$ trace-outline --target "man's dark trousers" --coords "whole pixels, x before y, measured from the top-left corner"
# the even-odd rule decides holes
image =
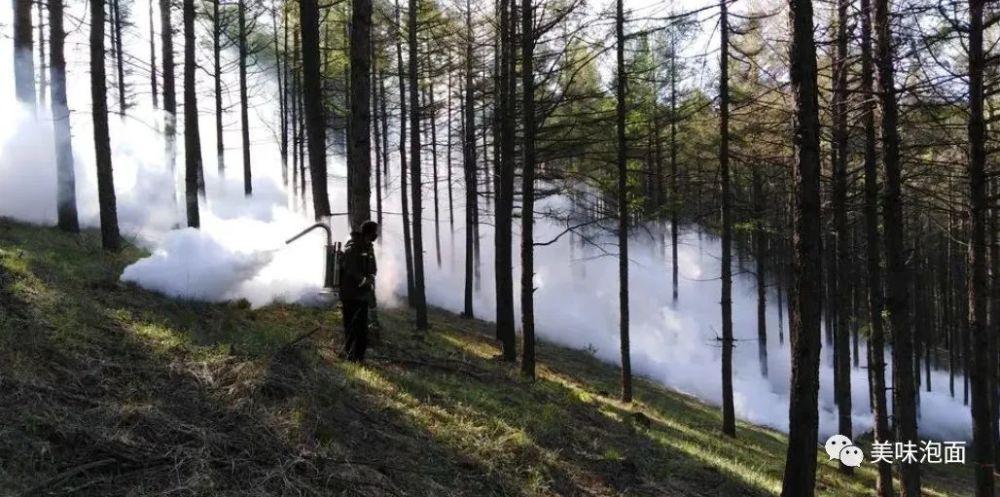
[[[351,299],[342,301],[343,320],[345,329],[345,342],[344,351],[347,360],[358,362],[363,361],[367,346],[368,320],[368,313],[369,303],[365,300],[357,300]]]

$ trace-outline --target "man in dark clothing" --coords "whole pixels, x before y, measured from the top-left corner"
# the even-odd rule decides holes
[[[377,270],[373,244],[378,235],[378,224],[372,221],[365,221],[359,231],[351,232],[351,240],[347,242],[341,263],[340,283],[343,319],[345,330],[345,341],[344,354],[347,360],[357,362],[363,361],[368,339],[368,321],[369,309],[375,307],[375,278]]]

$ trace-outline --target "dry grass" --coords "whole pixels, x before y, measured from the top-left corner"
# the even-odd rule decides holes
[[[645,381],[636,382],[636,403],[624,406],[608,393],[616,391],[617,371],[582,352],[541,344],[538,381],[527,382],[510,366],[496,361],[490,325],[433,312],[431,334],[414,336],[405,311],[383,311],[381,337],[364,367],[339,361],[339,314],[325,310],[280,304],[254,310],[240,304],[206,304],[173,300],[117,282],[121,269],[142,254],[132,247],[117,256],[102,253],[95,233],[72,237],[50,229],[27,227],[0,219],[0,420],[0,495],[160,495],[667,496],[774,496],[780,484],[785,438],[779,433],[741,423],[737,441],[720,436],[717,409]],[[821,459],[821,496],[872,496],[874,473],[866,469],[849,478]],[[929,496],[968,495],[969,469],[952,467],[929,475]],[[290,346],[297,336],[316,331]]]

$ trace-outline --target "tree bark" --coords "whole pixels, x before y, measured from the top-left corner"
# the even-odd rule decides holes
[[[727,0],[720,0],[720,88],[719,92],[720,106],[720,151],[719,155],[721,183],[721,215],[722,219],[721,252],[721,293],[722,335],[721,339],[722,351],[722,430],[725,435],[735,437],[735,412],[733,398],[732,373],[732,350],[734,346],[732,315],[732,259],[731,252],[732,238],[730,169],[729,164],[729,89],[728,74],[729,44]]]
[[[92,113],[94,136],[102,243],[102,247],[106,250],[115,252],[120,249],[120,239],[117,215],[117,207],[113,173],[108,122],[107,94],[104,45],[106,17],[104,1],[91,1],[90,6],[91,21],[90,40],[90,60]]]
[[[370,204],[371,190],[371,102],[370,75],[372,71],[372,0],[352,0],[352,15],[350,29],[350,100],[348,165],[351,179],[348,195],[350,219],[353,228],[360,229],[361,224],[371,218],[371,208]]]
[[[402,51],[402,29],[399,0],[395,0],[395,9],[396,42],[397,64],[397,77],[399,86],[400,114],[399,152],[400,158],[400,191],[407,283],[407,297],[408,303],[411,307],[415,306],[415,296],[413,267],[412,242],[410,228],[407,169],[407,151],[406,147],[407,125],[407,93]]]
[[[910,274],[907,262],[902,199],[902,184],[898,126],[898,113],[894,80],[894,53],[889,0],[875,0],[876,55],[882,112],[883,163],[885,168],[885,191],[883,199],[883,224],[885,228],[885,241],[887,268],[886,308],[889,314],[890,334],[892,338],[893,370],[893,408],[896,430],[896,441],[918,443],[918,439],[913,371],[913,342],[909,303]],[[908,463],[900,464],[901,497],[916,497],[920,495],[920,463]]]
[[[679,294],[679,266],[678,255],[679,233],[678,165],[677,156],[678,149],[677,142],[677,68],[676,64],[677,58],[676,33],[671,32],[670,80],[670,106],[671,110],[670,131],[670,199],[672,271],[672,301],[676,304]]]
[[[621,398],[623,402],[632,402],[632,385],[630,351],[629,320],[628,253],[628,221],[629,211],[627,186],[628,172],[627,168],[626,105],[626,93],[627,77],[625,61],[624,9],[622,0],[617,0],[615,24],[616,28],[616,58],[617,62],[616,107],[617,182],[619,265],[620,350],[621,354]]]
[[[213,14],[213,54],[214,70],[215,116],[216,146],[217,166],[219,175],[223,176],[225,171],[224,148],[223,123],[222,87],[221,78],[221,30],[220,7],[221,0],[212,0]],[[242,0],[240,3],[241,20],[243,16],[242,11]]]
[[[122,43],[122,23],[119,0],[111,0],[112,12],[113,13],[114,45],[116,64],[116,69],[119,103],[119,115],[124,116],[127,109],[126,94],[126,89],[124,79],[124,55]]]
[[[767,242],[764,226],[766,222],[763,204],[763,193],[762,180],[760,176],[759,165],[753,163],[752,167],[752,200],[754,215],[753,239],[756,255],[756,263],[757,317],[758,357],[762,376],[766,378],[768,374],[766,303]]]
[[[791,313],[791,345],[792,363],[789,411],[789,439],[781,497],[812,497],[815,493],[816,453],[817,448],[819,369],[821,341],[820,335],[822,286],[820,175],[820,148],[816,51],[813,36],[813,8],[811,0],[789,0],[789,12],[792,35],[790,50],[790,78],[796,105],[796,116],[794,142],[796,150],[795,184],[796,192],[793,270],[796,280],[789,297],[793,302]]]
[[[239,79],[242,152],[244,195],[248,197],[252,195],[252,182],[248,108],[247,67],[248,43],[248,36],[246,22],[246,0],[239,0],[238,4],[239,42]]]
[[[893,438],[889,428],[886,394],[883,319],[884,309],[878,211],[878,198],[879,192],[877,162],[877,140],[875,120],[875,102],[876,96],[873,85],[873,67],[871,45],[871,0],[861,0],[862,65],[861,90],[863,97],[862,108],[865,133],[864,156],[864,216],[866,240],[866,256],[868,303],[868,318],[870,330],[868,345],[869,377],[874,428],[873,439],[882,442],[891,442]],[[892,464],[883,460],[878,463],[878,476],[876,484],[876,494],[880,497],[889,497],[893,495]]]
[[[183,0],[183,20],[185,44],[184,53],[184,131],[185,153],[185,193],[188,227],[200,228],[199,197],[203,187],[203,180],[201,176],[202,162],[199,127],[197,108],[195,47],[196,41],[194,30],[195,13],[194,0]]]
[[[303,108],[305,116],[306,137],[308,148],[309,172],[311,177],[314,215],[317,220],[327,217],[331,214],[327,188],[326,143],[324,108],[320,67],[319,24],[319,6],[317,0],[301,0],[300,5],[300,24],[302,51],[302,66]]]
[[[834,99],[834,147],[836,151],[836,159],[834,163],[832,201],[836,247],[835,292],[833,297],[836,301],[832,307],[835,314],[834,363],[835,396],[838,409],[838,433],[852,439],[852,406],[850,372],[850,332],[849,327],[850,289],[849,269],[852,265],[848,241],[847,210],[848,114],[847,89],[848,49],[847,44],[848,0],[837,0],[837,23],[836,54],[833,67]],[[840,471],[850,474],[853,468],[840,463]]]
[[[533,242],[534,186],[535,179],[536,153],[535,88],[533,58],[535,44],[532,0],[522,0],[521,18],[522,26],[521,48],[522,56],[522,83],[523,127],[524,131],[523,148],[522,193],[523,198],[521,218],[522,223],[521,244],[521,301],[523,342],[522,347],[522,373],[529,378],[535,379],[534,287],[533,283],[534,269]]]
[[[464,117],[463,165],[465,188],[465,223],[466,227],[465,240],[465,268],[464,305],[463,316],[470,319],[474,318],[473,296],[476,220],[478,209],[478,196],[477,187],[475,105],[474,99],[472,66],[473,56],[473,34],[471,0],[466,0],[465,22],[466,22],[463,113]]]
[[[377,82],[380,75],[377,70],[377,62],[378,58],[374,49],[374,41],[372,41],[371,51],[372,55],[371,87],[371,115],[375,122],[372,127],[375,153],[375,174],[376,184],[375,188],[376,198],[376,220],[381,228],[383,220],[382,203],[383,182],[382,173],[382,157],[384,153],[388,153],[382,148],[382,136],[381,129],[379,125],[378,112],[379,99]]]
[[[148,0],[148,13],[149,35],[150,65],[150,78],[152,102],[154,109],[159,109],[157,73],[156,54],[155,46],[154,23],[153,4],[154,0]]]
[[[48,0],[50,40],[49,56],[50,86],[50,94],[57,172],[57,201],[58,227],[62,230],[75,233],[79,231],[79,226],[75,190],[75,177],[70,118],[66,90],[66,62],[64,52],[65,47],[64,12],[63,0]]]
[[[166,146],[165,154],[171,171],[175,168],[176,121],[176,98],[175,65],[173,54],[173,26],[171,18],[172,7],[171,0],[159,0],[159,11],[160,11],[163,91],[162,100],[165,114],[164,131]]]
[[[501,344],[503,359],[507,361],[516,361],[516,339],[514,327],[514,314],[512,261],[512,220],[513,216],[515,132],[514,78],[511,61],[514,57],[512,32],[515,21],[512,4],[513,0],[500,0],[500,43],[501,47],[499,89],[499,162],[497,166],[497,183],[495,205],[495,279],[496,301],[496,335]]]
[[[13,0],[14,13],[13,20],[14,56],[13,61],[14,71],[15,93],[18,101],[29,106],[33,111],[36,104],[33,47],[32,21],[31,16],[32,0]]]
[[[987,131],[984,116],[984,73],[985,57],[983,47],[983,20],[984,0],[969,0],[969,36],[968,40],[969,58],[968,64],[969,80],[970,115],[968,123],[969,154],[968,171],[970,194],[969,213],[970,225],[969,263],[971,274],[969,289],[969,308],[970,330],[972,342],[971,374],[973,433],[973,458],[976,474],[975,497],[992,497],[994,493],[994,477],[993,473],[995,434],[992,430],[991,409],[993,361],[990,352],[987,321],[990,293],[987,278],[987,252],[986,237],[988,206],[986,191],[987,182],[985,169]]]
[[[428,327],[427,307],[424,284],[423,246],[422,231],[422,206],[421,149],[420,124],[421,112],[419,101],[419,63],[417,28],[418,8],[418,0],[409,0],[408,17],[408,59],[409,93],[411,105],[410,122],[410,167],[412,194],[414,291],[414,302],[416,313],[416,327],[418,331],[426,331]]]

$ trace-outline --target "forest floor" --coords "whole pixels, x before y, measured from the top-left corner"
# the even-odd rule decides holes
[[[497,361],[491,325],[439,311],[431,312],[431,333],[415,336],[405,310],[382,310],[383,329],[364,367],[344,362],[336,355],[341,339],[339,312],[293,305],[273,305],[253,310],[244,303],[210,304],[171,299],[118,281],[123,268],[144,254],[131,245],[119,254],[105,254],[94,231],[72,237],[50,228],[31,227],[0,219],[0,495],[138,495],[685,496],[765,496],[779,493],[787,437],[779,432],[739,422],[737,440],[721,436],[719,409],[638,378],[633,405],[616,401],[618,370],[587,353],[540,343],[538,380],[526,382],[513,366]],[[874,472],[870,463],[852,475],[840,474],[830,460],[818,456],[820,496],[873,496]],[[955,465],[927,468],[926,496],[970,496],[971,469]],[[706,370],[706,381],[714,381],[718,372]]]

